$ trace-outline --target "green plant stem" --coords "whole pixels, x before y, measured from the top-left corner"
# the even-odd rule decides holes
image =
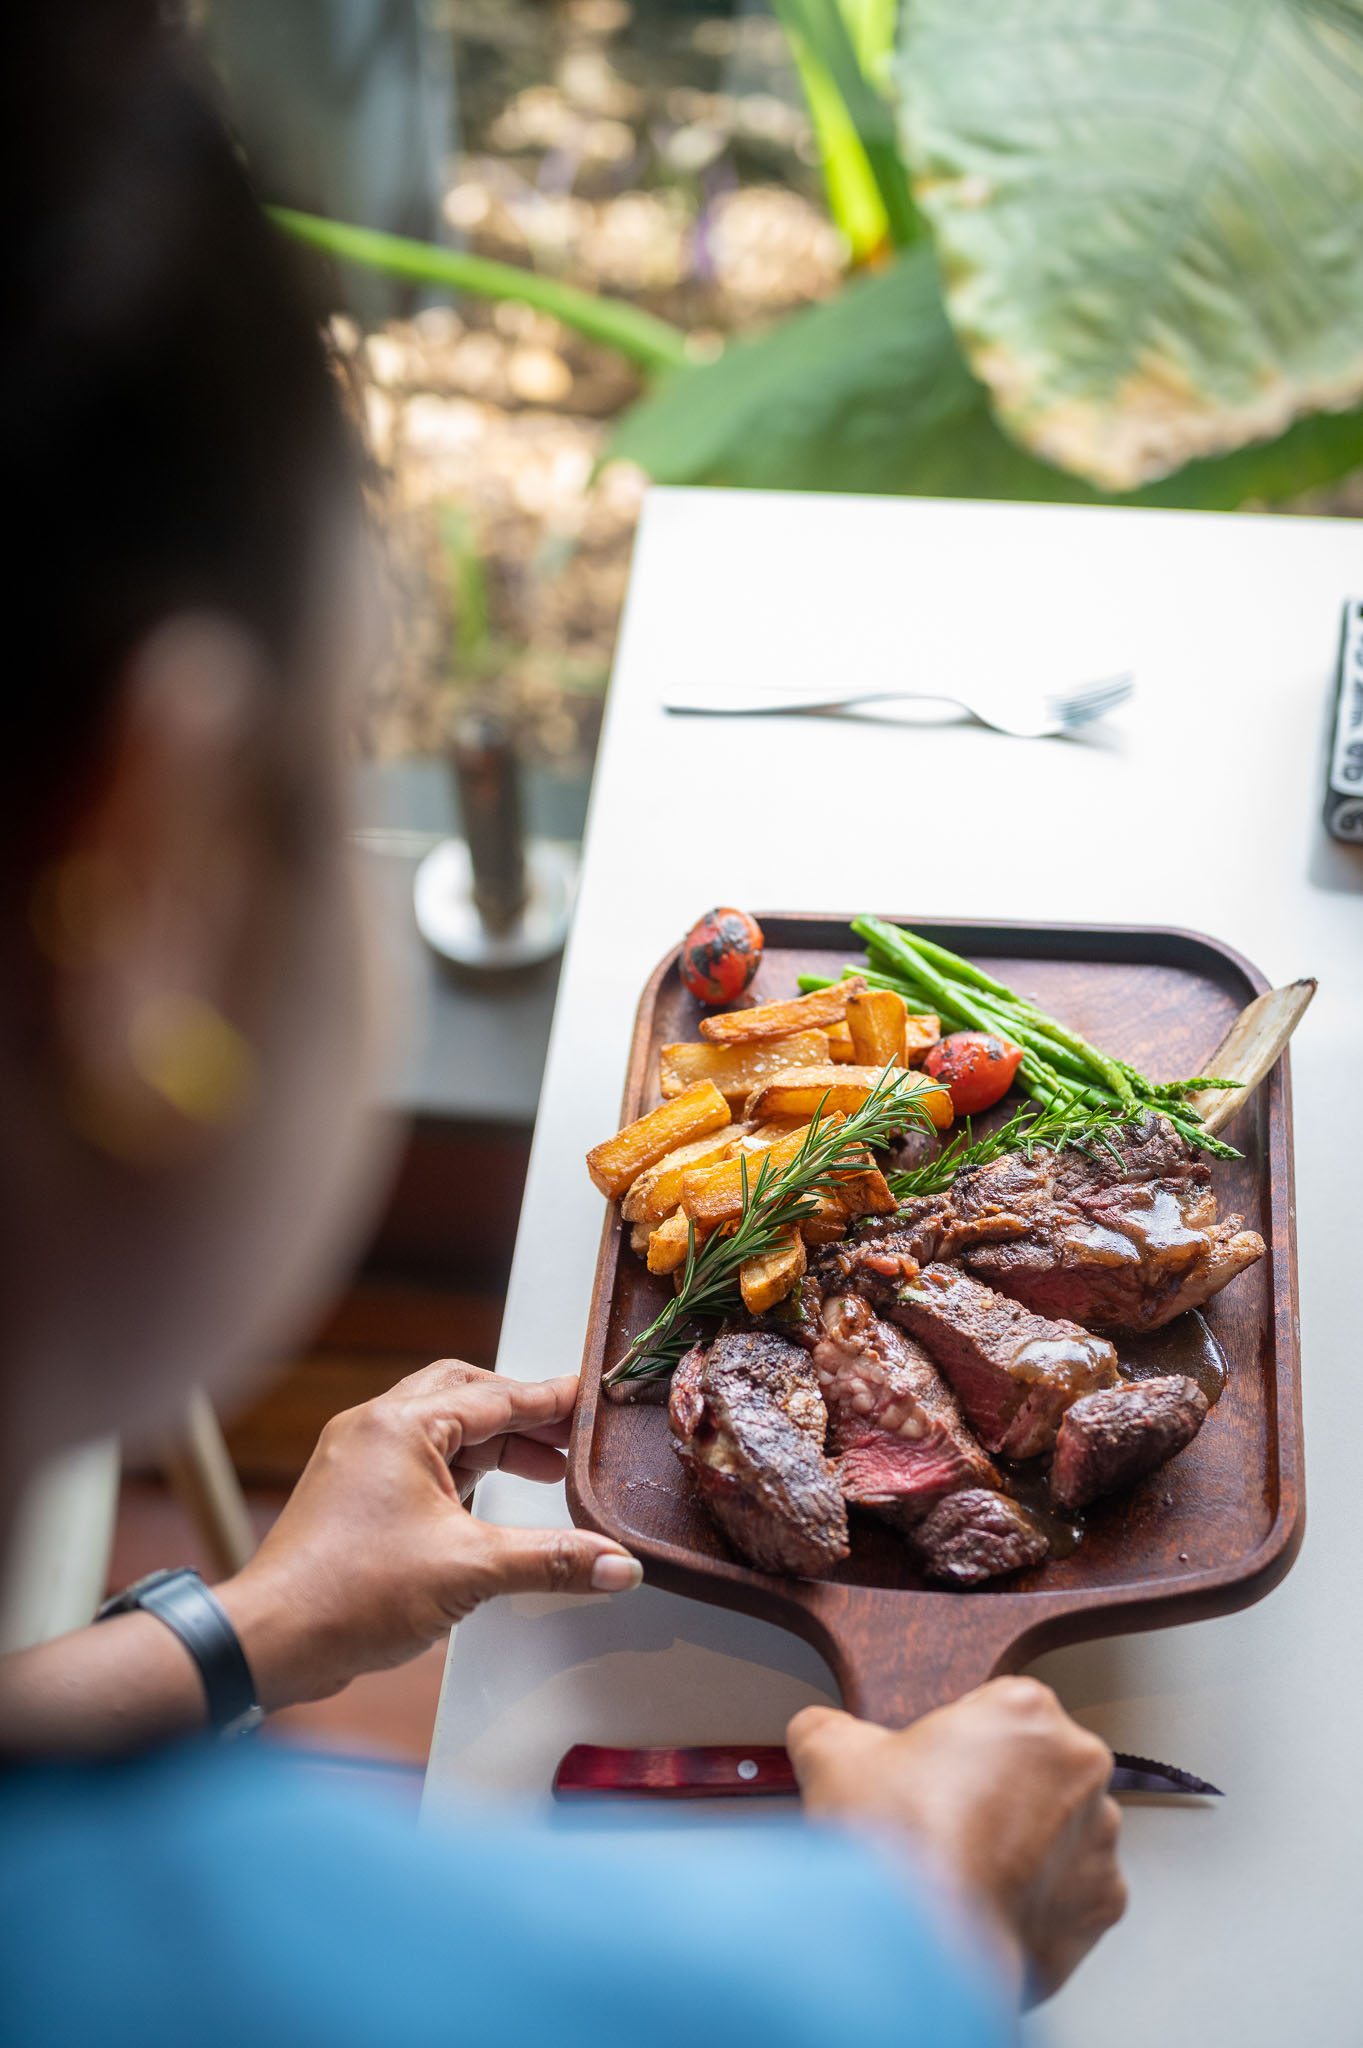
[[[539,273],[438,245],[280,207],[269,208],[272,220],[289,235],[340,260],[415,282],[447,287],[494,299],[518,301],[549,313],[576,331],[613,348],[649,372],[658,372],[683,366],[688,360],[686,335],[664,320],[622,301],[593,294]]]
[[[894,112],[878,86],[869,78],[838,0],[774,0],[774,7],[785,28],[803,78],[812,116],[826,146],[826,111],[820,91],[811,92],[809,72],[825,81],[836,102],[840,102],[855,135],[884,213],[889,242],[897,248],[910,245],[922,231],[898,142]],[[825,155],[825,170],[832,196],[836,170]]]

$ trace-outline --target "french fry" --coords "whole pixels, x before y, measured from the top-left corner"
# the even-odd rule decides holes
[[[754,1190],[763,1165],[769,1161],[768,1175],[779,1171],[792,1160],[804,1142],[805,1131],[801,1128],[778,1140],[763,1152],[747,1154],[720,1164],[686,1173],[683,1181],[682,1208],[701,1226],[711,1228],[740,1216],[743,1209],[743,1170],[745,1165],[749,1191]],[[827,1119],[829,1127],[835,1127],[843,1118]]]
[[[703,1039],[711,1044],[732,1045],[783,1037],[811,1028],[831,1025],[843,1021],[849,997],[867,986],[862,977],[852,977],[827,989],[789,1000],[771,1002],[740,1010],[704,1018],[698,1026]]]
[[[907,1007],[902,996],[892,991],[867,989],[849,999],[846,1021],[856,1063],[863,1066],[906,1066],[906,1025]]]
[[[687,1258],[689,1241],[689,1219],[679,1207],[675,1213],[653,1229],[648,1241],[647,1252],[647,1265],[650,1273],[664,1274],[673,1272],[682,1266]],[[696,1234],[698,1243],[702,1234],[698,1226]]]
[[[676,1148],[638,1176],[626,1192],[621,1203],[621,1217],[628,1222],[654,1226],[673,1213],[680,1201],[683,1174],[688,1170],[713,1163],[731,1155],[740,1143],[745,1143],[755,1127],[742,1123],[731,1123],[705,1136]]]
[[[857,1056],[854,1050],[852,1037],[847,1021],[827,1027],[825,1034],[828,1042],[828,1057],[831,1061],[839,1063],[853,1063]]]
[[[632,1224],[630,1235],[630,1245],[633,1252],[642,1257],[647,1257],[650,1236],[657,1225],[651,1222],[637,1221]]]
[[[823,1032],[811,1030],[780,1039],[733,1046],[710,1045],[699,1042],[685,1042],[663,1046],[659,1058],[660,1093],[667,1101],[703,1081],[709,1081],[734,1106],[738,1106],[760,1081],[786,1067],[825,1060],[828,1045]]]
[[[813,1117],[823,1103],[824,1114],[835,1111],[850,1115],[860,1108],[883,1077],[884,1069],[831,1064],[795,1068],[774,1076],[758,1085],[748,1098],[744,1113],[748,1120],[782,1115]],[[953,1119],[950,1095],[942,1085],[922,1075],[912,1075],[913,1088],[905,1091],[917,1100],[936,1128],[945,1129]]]
[[[640,1173],[683,1144],[731,1122],[731,1110],[721,1091],[708,1081],[701,1080],[684,1091],[673,1091],[674,1098],[625,1127],[617,1135],[592,1148],[587,1157],[588,1170],[596,1187],[611,1199],[623,1194]]]
[[[920,1066],[930,1048],[941,1038],[941,1024],[938,1016],[931,1013],[920,1014],[910,1013],[906,1016],[906,1064],[910,1067]]]
[[[774,1306],[790,1293],[805,1271],[807,1263],[806,1247],[798,1228],[792,1227],[783,1233],[784,1242],[768,1253],[745,1260],[738,1270],[743,1303],[751,1314],[760,1314]]]

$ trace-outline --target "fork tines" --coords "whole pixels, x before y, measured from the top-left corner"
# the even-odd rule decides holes
[[[1047,700],[1048,711],[1058,720],[1067,725],[1077,725],[1092,721],[1129,699],[1135,686],[1130,675],[1121,675],[1090,684],[1068,693],[1050,695]]]

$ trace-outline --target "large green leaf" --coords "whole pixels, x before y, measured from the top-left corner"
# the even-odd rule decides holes
[[[906,0],[901,77],[905,135],[916,199],[935,231],[954,327],[1006,426],[1031,449],[1110,490],[1128,490],[1199,458],[1282,433],[1303,412],[1357,405],[1363,381],[1363,0]]]
[[[1102,494],[1026,452],[1000,430],[991,413],[987,393],[970,373],[945,315],[932,251],[920,244],[885,272],[850,284],[833,300],[789,319],[759,340],[734,344],[714,363],[677,372],[621,419],[609,452],[634,459],[659,482],[1098,503]],[[1328,481],[1363,463],[1363,410],[1303,420],[1275,442],[1189,465],[1177,475],[1142,490],[1123,502],[1229,510],[1251,499],[1277,499]]]

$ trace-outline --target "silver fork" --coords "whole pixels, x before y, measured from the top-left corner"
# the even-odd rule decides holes
[[[952,692],[903,689],[846,691],[822,696],[779,697],[757,692],[707,690],[677,691],[665,698],[663,708],[676,715],[731,717],[861,715],[863,708],[926,703],[953,705],[982,726],[1014,737],[1035,738],[1065,735],[1095,721],[1132,697],[1134,679],[1127,673],[1083,685],[1067,692],[1015,696],[972,691],[969,698]],[[880,712],[874,722],[918,723]]]

